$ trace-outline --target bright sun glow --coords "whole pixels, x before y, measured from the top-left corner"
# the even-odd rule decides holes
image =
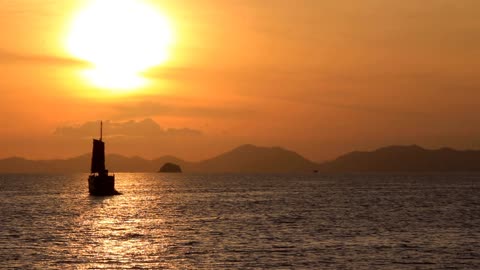
[[[168,59],[169,47],[172,41],[172,33],[167,19],[163,16],[152,6],[141,0],[90,0],[86,6],[76,17],[73,22],[67,41],[67,46],[70,53],[77,57],[93,64],[94,68],[85,71],[84,75],[96,86],[120,92],[137,88],[144,86],[148,81],[140,74],[152,67],[159,65]]]

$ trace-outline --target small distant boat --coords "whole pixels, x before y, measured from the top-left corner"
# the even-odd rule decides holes
[[[89,189],[90,195],[97,196],[105,196],[120,195],[120,193],[115,190],[115,175],[109,175],[108,171],[105,167],[105,144],[102,139],[103,135],[103,122],[101,122],[100,131],[100,140],[94,139],[93,142],[93,146],[91,168],[91,173],[88,179]]]

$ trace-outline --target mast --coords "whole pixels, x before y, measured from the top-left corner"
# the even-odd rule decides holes
[[[100,136],[100,141],[102,141],[103,135],[103,121],[101,121]]]

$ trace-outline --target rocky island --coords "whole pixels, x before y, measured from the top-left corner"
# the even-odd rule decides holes
[[[176,164],[170,163],[166,163],[160,168],[159,172],[162,173],[182,173],[182,170],[180,166]]]

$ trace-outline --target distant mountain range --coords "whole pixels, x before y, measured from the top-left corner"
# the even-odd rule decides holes
[[[180,165],[183,171],[189,173],[310,173],[316,170],[323,173],[363,172],[441,172],[480,171],[480,151],[472,150],[461,151],[448,148],[429,150],[415,145],[411,146],[391,146],[368,152],[352,152],[330,161],[319,164],[311,161],[294,152],[278,147],[260,147],[252,145],[244,145],[213,158],[198,162],[188,162],[173,156],[166,156],[151,160],[144,159],[140,157],[127,157],[115,154],[107,155],[107,167],[113,172],[156,172],[164,164],[168,162]],[[59,173],[88,172],[90,164],[90,153],[73,158],[53,160],[31,160],[15,157],[0,160],[0,173]]]
[[[332,161],[320,164],[319,170],[323,172],[455,172],[480,171],[480,151],[476,150],[466,150],[462,151],[449,148],[444,148],[433,150],[429,150],[416,145],[409,146],[391,146],[368,152],[364,152],[356,151],[342,156]]]
[[[115,154],[111,154],[107,155],[106,160],[107,168],[113,172],[157,172],[161,166],[168,162],[180,165],[183,171],[189,173],[278,173],[301,172],[311,172],[319,165],[306,159],[294,152],[278,147],[269,148],[250,145],[244,145],[213,158],[198,162],[188,162],[173,156],[166,156],[151,160],[144,159],[140,157],[127,157]],[[17,157],[0,160],[0,173],[55,173],[88,172],[90,168],[91,157],[90,153],[76,157],[63,160],[29,160]]]

